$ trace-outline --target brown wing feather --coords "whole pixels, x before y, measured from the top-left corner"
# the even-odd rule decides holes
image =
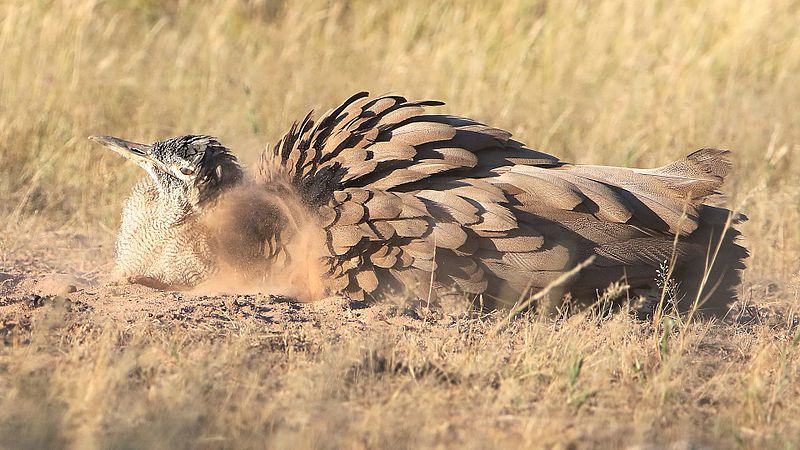
[[[381,292],[384,288],[410,289],[425,298],[432,287],[457,286],[465,292],[496,297],[511,294],[517,297],[523,289],[542,287],[585,258],[596,254],[597,260],[586,272],[585,280],[592,283],[591,289],[600,289],[624,273],[633,273],[633,282],[645,284],[658,265],[671,255],[674,234],[688,236],[706,225],[704,199],[716,193],[730,167],[728,152],[708,149],[695,152],[684,159],[658,169],[632,169],[567,164],[512,139],[510,133],[456,116],[427,114],[426,107],[442,105],[433,101],[410,102],[399,96],[370,97],[362,91],[325,114],[315,123],[310,114],[298,124],[263,158],[261,172],[265,181],[276,179],[273,171],[282,171],[311,210],[319,210],[320,223],[328,235],[330,288],[356,296]],[[679,243],[679,258],[696,252],[697,243]],[[581,275],[568,281],[578,287]]]

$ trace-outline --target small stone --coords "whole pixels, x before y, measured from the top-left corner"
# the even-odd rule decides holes
[[[45,298],[41,296],[34,294],[32,294],[25,297],[26,302],[28,307],[31,308],[38,308],[44,305]]]
[[[364,309],[368,307],[369,306],[365,301],[359,300],[351,300],[348,304],[348,308],[352,310]]]

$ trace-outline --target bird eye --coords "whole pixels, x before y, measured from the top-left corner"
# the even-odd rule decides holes
[[[193,170],[190,168],[186,167],[182,167],[181,169],[180,167],[180,171],[183,175],[190,176],[194,174],[194,170]]]

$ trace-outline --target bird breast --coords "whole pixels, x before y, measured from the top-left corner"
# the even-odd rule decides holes
[[[122,221],[116,244],[117,269],[123,277],[138,277],[150,279],[158,283],[177,288],[194,286],[208,277],[215,269],[213,246],[208,234],[193,217],[187,217],[187,209],[178,197],[162,195],[149,178],[145,178],[135,186],[123,209]]]

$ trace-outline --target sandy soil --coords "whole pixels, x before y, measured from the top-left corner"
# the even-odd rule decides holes
[[[265,293],[255,293],[235,295],[220,293],[162,291],[118,280],[113,274],[113,247],[107,242],[98,243],[84,236],[46,233],[34,239],[26,239],[16,251],[6,252],[0,266],[0,334],[8,336],[16,331],[29,330],[48,305],[63,306],[73,327],[99,326],[110,321],[133,324],[150,321],[159,324],[178,323],[186,327],[212,330],[236,330],[245,318],[249,327],[255,324],[268,333],[281,333],[300,327],[314,332],[342,336],[370,329],[374,331],[383,328],[406,329],[421,325],[423,319],[417,311],[395,304],[370,304],[338,297],[332,297],[309,303],[298,302],[293,298]],[[433,333],[439,321],[425,321]]]

